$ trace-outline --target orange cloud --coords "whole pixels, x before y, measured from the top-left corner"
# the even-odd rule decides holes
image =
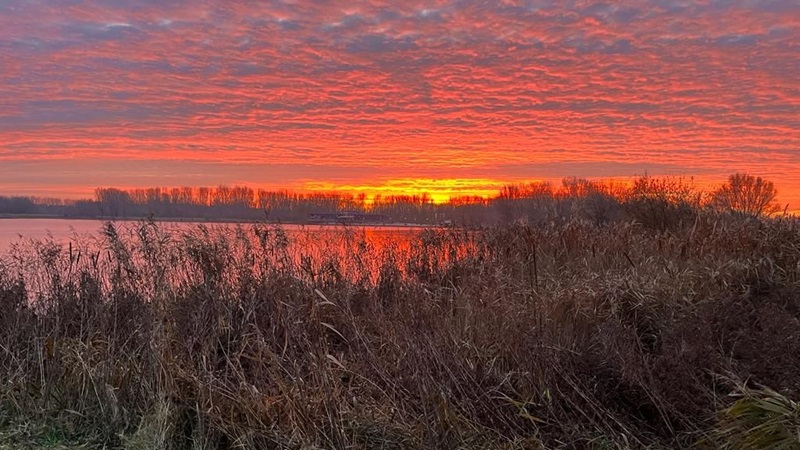
[[[0,4],[0,191],[14,193],[65,189],[80,193],[111,181],[129,186],[236,183],[303,190],[313,185],[415,193],[427,187],[441,194],[488,191],[497,182],[578,175],[606,178],[648,173],[691,174],[712,184],[733,171],[748,171],[774,180],[780,189],[782,201],[800,205],[800,96],[795,75],[800,72],[800,12],[791,1],[678,3],[669,1],[619,2],[580,1],[568,9],[559,2],[388,1],[272,2],[211,1],[131,4],[96,0],[81,2],[9,0]],[[449,180],[462,180],[462,187],[447,187]]]

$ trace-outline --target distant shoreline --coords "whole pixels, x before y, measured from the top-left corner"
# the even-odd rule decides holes
[[[442,224],[390,223],[358,223],[324,222],[283,221],[275,220],[258,220],[227,218],[197,218],[175,217],[127,217],[91,216],[82,217],[78,216],[67,216],[47,214],[0,214],[0,220],[11,219],[89,220],[103,222],[130,222],[149,221],[167,223],[205,223],[228,224],[249,224],[262,223],[274,225],[317,226],[371,227],[376,228],[380,227],[393,228],[441,228]]]

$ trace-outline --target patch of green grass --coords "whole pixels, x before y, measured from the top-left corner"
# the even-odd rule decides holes
[[[66,433],[58,428],[38,422],[33,421],[10,424],[0,427],[0,450],[74,450],[100,448],[96,445],[92,445],[75,438],[68,437]]]
[[[783,395],[768,388],[749,388],[739,382],[736,392],[732,394],[736,400],[722,411],[719,423],[713,432],[713,441],[719,449],[741,450],[750,449],[781,450],[800,449],[800,405]]]

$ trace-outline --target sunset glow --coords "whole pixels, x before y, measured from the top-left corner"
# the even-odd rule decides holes
[[[321,182],[306,182],[300,192],[331,191],[342,191],[357,194],[365,194],[369,200],[377,196],[395,196],[406,195],[419,196],[427,194],[433,203],[444,203],[453,198],[464,197],[480,197],[487,198],[495,196],[506,183],[500,180],[494,180],[475,178],[467,178],[463,179],[396,179],[388,180],[380,184],[363,184],[359,185],[337,184]]]
[[[42,0],[37,2],[10,0],[0,3],[0,195],[90,196],[96,186],[124,187],[241,185],[298,191],[341,190],[367,196],[429,193],[436,202],[463,195],[491,196],[508,183],[575,176],[610,179],[645,174],[694,176],[701,184],[722,182],[728,174],[742,170],[775,181],[781,202],[800,205],[800,6],[791,0],[682,2],[659,0],[607,4],[591,0],[566,3],[541,0],[390,2],[203,1],[147,2]]]

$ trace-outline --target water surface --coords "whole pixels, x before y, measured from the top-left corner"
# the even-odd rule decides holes
[[[33,240],[52,240],[57,243],[65,244],[90,241],[101,233],[105,221],[99,220],[45,218],[0,218],[0,253],[6,253],[15,245],[22,245]],[[298,236],[302,234],[309,234],[317,239],[303,239],[308,244],[348,230],[354,232],[363,233],[372,241],[378,242],[386,240],[406,240],[421,229],[416,227],[362,226],[293,225],[280,225],[289,236]],[[240,225],[246,228],[251,224],[192,222],[156,222],[160,228],[176,230],[185,230],[202,225],[211,228],[222,228]],[[115,224],[123,228],[136,226],[140,221],[116,221]]]

